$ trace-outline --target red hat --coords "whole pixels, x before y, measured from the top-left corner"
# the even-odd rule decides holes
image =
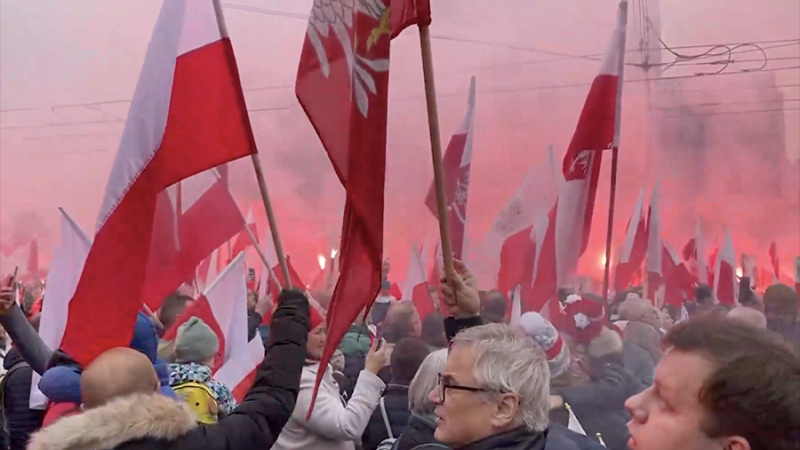
[[[325,322],[324,318],[318,310],[314,307],[310,305],[310,330],[313,330]]]
[[[565,322],[568,333],[574,337],[576,341],[587,345],[602,331],[605,320],[605,310],[602,304],[593,300],[583,299],[581,296],[572,294],[566,298],[564,310],[566,315]]]

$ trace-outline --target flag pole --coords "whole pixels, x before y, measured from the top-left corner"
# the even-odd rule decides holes
[[[292,286],[286,261],[277,227],[277,224],[269,197],[258,153],[252,153],[251,157],[254,167],[263,203],[266,211],[271,232],[280,266],[285,278],[285,289],[292,289]],[[213,0],[214,9],[220,34],[223,38],[229,36],[225,22],[220,0]],[[244,102],[243,92],[240,89],[241,101]],[[258,252],[261,254],[260,247]],[[269,271],[271,269],[267,264]]]
[[[260,159],[258,154],[252,154],[251,157],[256,174],[261,195],[265,208],[275,249],[281,270],[284,276],[285,284],[284,289],[293,289],[288,268],[277,225],[277,223],[268,193],[267,186],[265,181]],[[257,251],[273,277],[275,277],[260,247],[256,244]],[[253,240],[255,243],[255,238],[247,227],[245,227]]]
[[[624,47],[626,40],[626,35],[628,20],[628,5],[627,0],[622,0],[619,4],[618,17],[624,24],[622,39],[622,47],[617,67],[618,80],[617,86],[615,112],[614,133],[612,144],[612,154],[609,208],[606,241],[603,289],[603,300],[605,303],[607,317],[610,321],[610,302],[608,297],[610,264],[611,258],[611,243],[613,235],[613,226],[617,179],[618,163],[618,157],[620,142],[621,116],[622,94],[624,82],[625,52]]]
[[[279,290],[282,289],[281,283],[272,269],[263,251],[259,245],[255,237],[249,227],[245,224],[245,229],[253,244],[261,260],[269,273],[271,277],[277,284]],[[290,289],[291,287],[290,282],[290,278],[287,277],[286,279]]]
[[[429,25],[420,25],[419,29],[425,90],[434,175],[434,183],[436,195],[439,229],[441,240],[441,248],[445,273],[452,273],[454,269],[451,243],[442,163],[442,152],[434,76],[432,52]]]

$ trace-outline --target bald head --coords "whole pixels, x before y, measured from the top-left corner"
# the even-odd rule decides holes
[[[135,350],[128,348],[114,348],[105,352],[98,357],[86,368],[81,376],[81,395],[85,408],[92,408],[101,406],[114,398],[138,393],[149,394],[153,393],[159,389],[160,385],[158,377],[152,364],[146,356]]]
[[[747,307],[737,307],[727,313],[728,318],[742,324],[748,325],[760,329],[767,329],[767,320],[764,314],[755,309]]]

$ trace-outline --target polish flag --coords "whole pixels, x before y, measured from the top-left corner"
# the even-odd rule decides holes
[[[721,250],[715,261],[714,286],[714,291],[718,302],[727,305],[735,305],[737,293],[736,262],[734,247],[727,228],[726,227],[724,233],[725,237],[725,241]]]
[[[425,269],[422,260],[420,251],[414,246],[410,255],[409,264],[402,292],[402,300],[413,302],[421,318],[425,318],[429,314],[435,310],[434,304],[428,288],[428,284],[425,275]]]
[[[81,277],[86,259],[92,245],[91,241],[82,230],[64,210],[59,208],[61,215],[61,240],[54,252],[46,283],[47,289],[47,307],[42,309],[40,320],[39,334],[45,344],[52,349],[57,349],[61,347],[69,312],[69,306]],[[42,409],[47,400],[38,389],[39,375],[34,372],[31,387],[30,407],[34,409]]]
[[[548,301],[556,297],[558,286],[572,286],[579,258],[587,247],[590,231],[603,151],[619,147],[619,139],[628,3],[624,0],[619,5],[616,27],[610,43],[601,63],[600,69],[591,86],[575,132],[565,155],[562,166],[564,181],[559,190],[559,200],[547,216],[547,226],[537,260],[534,288],[548,297]],[[550,317],[558,317],[557,302],[551,302]]]
[[[197,317],[203,320],[217,335],[220,345],[219,351],[215,359],[214,371],[218,369],[224,364],[229,361],[236,351],[247,347],[247,300],[246,271],[244,254],[240,253],[195,301],[193,305],[186,309],[171,327],[165,332],[164,340],[173,340],[177,337],[178,328],[191,317]]]
[[[451,245],[454,258],[463,260],[463,252],[467,213],[467,204],[474,133],[475,102],[476,98],[475,89],[475,78],[472,77],[469,90],[467,110],[461,124],[451,138],[442,161],[442,166],[446,196]],[[438,211],[435,182],[431,183],[426,199],[426,205],[433,215],[438,218]]]
[[[215,168],[200,173],[169,187],[158,196],[146,273],[141,300],[154,311],[159,308],[164,299],[184,282],[193,279],[198,265],[216,249],[243,229],[244,221],[236,204]],[[205,278],[209,282],[215,278]]]
[[[64,350],[84,366],[105,350],[130,344],[137,313],[142,303],[159,194],[180,181],[231,161],[257,152],[230,40],[226,30],[219,0],[164,0],[153,34],[129,111],[117,156],[111,172],[98,219],[95,238],[74,296],[69,306],[69,315],[62,345]]]
[[[663,240],[663,254],[662,267],[664,274],[665,293],[664,294],[665,304],[673,305],[678,311],[683,306],[683,302],[693,297],[694,285],[694,278],[676,250],[667,242]]]
[[[640,190],[638,200],[628,223],[624,245],[619,256],[619,262],[616,268],[615,275],[614,287],[616,291],[621,291],[629,286],[634,273],[637,269],[641,267],[647,253],[648,235],[643,206],[644,190]]]
[[[242,230],[235,238],[232,251],[234,256],[254,244],[251,237],[246,230]],[[258,229],[254,218],[253,207],[251,206],[246,217],[245,226],[249,229],[252,236],[258,239]],[[255,245],[258,245],[257,241]]]
[[[218,277],[219,272],[217,262],[218,258],[219,248],[215,248],[210,255],[201,262],[198,266],[196,274],[197,286],[199,292],[203,292],[209,284]]]
[[[780,279],[780,269],[779,258],[777,253],[776,242],[774,241],[770,244],[768,252],[770,259],[771,264],[774,272],[774,276],[772,279],[772,284],[778,283]],[[766,283],[766,278],[763,282]]]
[[[514,290],[512,297],[512,302],[510,319],[509,324],[513,327],[519,327],[522,313],[521,310],[521,286],[518,285]]]
[[[646,268],[647,270],[647,287],[646,298],[651,301],[655,301],[655,293],[660,287],[663,281],[662,260],[662,244],[660,236],[660,222],[658,202],[659,202],[658,184],[657,183],[652,192],[648,215],[647,227],[648,231],[647,252]]]
[[[245,347],[241,349],[236,349],[228,360],[214,375],[215,380],[231,388],[233,397],[240,404],[255,382],[257,367],[264,361],[265,349],[262,341],[258,333],[253,339],[249,341]],[[242,330],[246,334],[246,328]]]

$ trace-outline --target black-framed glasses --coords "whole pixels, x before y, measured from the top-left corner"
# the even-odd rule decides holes
[[[450,381],[444,380],[440,372],[438,375],[438,384],[437,384],[440,402],[445,403],[446,389],[452,389],[470,392],[491,392],[488,390],[483,388],[479,388],[467,386],[463,386],[455,384]]]

